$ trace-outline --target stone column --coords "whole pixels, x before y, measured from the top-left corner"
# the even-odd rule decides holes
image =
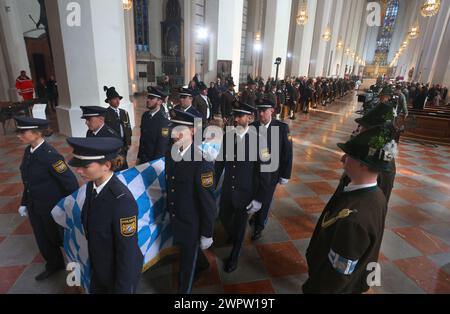
[[[124,18],[124,14],[121,0],[98,0],[94,1],[84,0],[73,1],[67,0],[46,0],[46,6],[56,74],[59,91],[59,105],[57,109],[57,113],[60,133],[69,136],[85,136],[86,127],[81,119],[80,105],[96,105],[107,106],[103,86],[115,86],[118,93],[124,97],[121,107],[129,112],[132,126],[134,123],[134,109],[129,98],[130,93],[128,83],[127,57]]]

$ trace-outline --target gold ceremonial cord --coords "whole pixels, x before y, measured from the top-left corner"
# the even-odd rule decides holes
[[[335,223],[340,219],[342,219],[346,218],[352,214],[357,212],[357,210],[343,209],[338,214],[338,215],[328,220],[326,220],[327,216],[328,213],[325,214],[321,224],[322,228],[327,228],[334,224]]]

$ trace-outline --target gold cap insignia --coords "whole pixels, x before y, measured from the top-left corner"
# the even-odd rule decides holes
[[[351,215],[352,214],[357,212],[357,210],[343,209],[334,217],[327,220],[326,219],[328,215],[327,214],[327,213],[324,215],[321,226],[323,227],[321,228],[327,228],[334,224],[335,223],[340,219],[344,219]]]
[[[169,135],[169,129],[167,128],[162,128],[161,135],[164,137],[168,137]]]

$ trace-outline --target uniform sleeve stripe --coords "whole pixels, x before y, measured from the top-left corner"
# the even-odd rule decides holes
[[[345,275],[351,275],[354,271],[359,260],[354,261],[345,258],[336,253],[331,249],[330,250],[328,256],[330,262],[333,268],[338,272]]]

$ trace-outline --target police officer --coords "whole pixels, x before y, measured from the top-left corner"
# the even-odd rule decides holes
[[[51,146],[45,141],[44,136],[49,135],[48,126],[50,122],[46,120],[23,117],[16,117],[17,129],[17,135],[21,142],[27,145],[20,168],[24,189],[19,213],[23,216],[29,215],[31,225],[40,251],[46,262],[46,270],[35,277],[38,281],[46,279],[58,271],[64,269],[64,260],[60,248],[62,244],[60,230],[51,215],[51,211],[60,199],[71,194],[78,189],[78,183],[73,173],[67,166],[62,156]]]
[[[193,282],[199,277],[200,273],[209,267],[209,262],[202,251],[210,247],[213,242],[213,235],[214,221],[217,211],[214,193],[215,187],[215,177],[213,164],[203,159],[202,152],[193,143],[193,135],[202,130],[198,127],[194,128],[194,121],[196,117],[186,112],[173,109],[170,113],[171,117],[171,124],[173,128],[171,136],[174,142],[171,149],[166,155],[167,203],[167,209],[170,214],[175,243],[180,247],[179,294],[190,294]]]
[[[148,111],[143,114],[141,121],[141,132],[139,149],[138,154],[138,164],[140,164],[158,159],[164,157],[169,148],[170,137],[169,126],[169,121],[166,117],[162,108],[163,101],[167,96],[166,92],[161,87],[148,87],[148,89],[146,104]]]
[[[192,90],[188,88],[181,88],[179,92],[180,104],[176,106],[175,107],[174,109],[186,112],[191,114],[195,116],[195,117],[199,117],[201,118],[202,116],[198,110],[193,107],[192,103],[195,96],[195,92]]]
[[[221,221],[233,244],[233,247],[229,257],[224,264],[224,271],[230,273],[236,270],[241,249],[249,216],[256,213],[261,209],[266,196],[268,194],[270,183],[270,174],[263,171],[262,166],[263,162],[268,160],[269,152],[267,148],[262,147],[258,147],[260,143],[257,132],[254,127],[249,126],[250,119],[254,116],[255,109],[247,104],[239,102],[235,104],[233,111],[237,128],[226,133],[221,148],[221,153],[218,155],[223,158],[216,160],[215,167],[217,177],[221,176],[223,171],[225,171],[220,202],[220,211],[219,216]],[[230,143],[233,147],[229,147]]]
[[[107,109],[103,107],[97,106],[79,106],[82,110],[83,114],[82,113],[81,119],[85,119],[85,122],[88,128],[86,135],[86,137],[107,137],[120,138],[118,134],[111,128],[105,124],[105,116]]]
[[[346,154],[344,166],[345,171],[353,182],[341,192],[336,194],[330,199],[318,221],[306,253],[309,277],[303,287],[303,293],[365,293],[369,288],[367,281],[369,275],[368,264],[377,262],[383,235],[385,223],[386,201],[382,191],[377,187],[377,177],[379,172],[391,170],[389,160],[392,156],[391,152],[384,149],[385,145],[392,139],[386,137],[383,127],[375,127],[361,133],[346,143],[337,144]]]
[[[269,155],[278,154],[277,158],[272,158],[275,164],[271,165],[275,167],[270,174],[270,183],[269,188],[262,203],[262,208],[252,217],[251,222],[255,224],[252,240],[257,240],[261,237],[261,233],[266,225],[269,211],[271,206],[274,193],[277,185],[286,185],[291,177],[293,153],[292,140],[288,125],[272,118],[274,112],[275,104],[267,98],[257,105],[259,120],[252,124],[267,144]],[[272,134],[278,134],[275,144],[272,141]]]
[[[119,108],[120,101],[124,98],[118,94],[114,87],[110,87],[104,86],[104,90],[106,93],[106,97],[105,102],[111,106],[107,108],[105,115],[105,123],[116,132],[120,136],[123,141],[123,148],[121,151],[121,155],[124,159],[123,170],[128,168],[127,155],[130,145],[131,147],[132,132],[130,120],[128,112],[123,109]]]
[[[138,245],[138,207],[131,193],[125,185],[115,176],[114,172],[121,168],[122,159],[118,154],[124,143],[118,138],[68,138],[67,141],[73,149],[73,158],[68,164],[76,168],[76,172],[87,182],[85,201],[82,210],[82,222],[88,243],[88,248],[91,267],[90,293],[96,294],[101,293],[115,293],[128,294],[135,293],[143,265],[143,256]]]

